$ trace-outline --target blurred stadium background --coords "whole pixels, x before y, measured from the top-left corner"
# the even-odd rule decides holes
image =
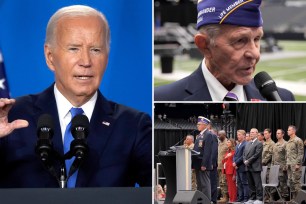
[[[306,101],[306,74],[306,11],[306,0],[264,0],[262,4],[262,10],[265,34],[261,44],[261,59],[257,66],[255,74],[264,70],[269,73],[279,87],[287,88],[293,92],[297,100],[302,101]],[[201,61],[202,57],[198,52],[193,42],[193,37],[196,32],[195,25],[197,13],[196,6],[197,0],[154,0],[154,86],[158,86],[175,81],[188,75],[197,68]]]

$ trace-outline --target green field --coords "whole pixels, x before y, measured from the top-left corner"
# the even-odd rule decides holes
[[[269,73],[274,79],[284,80],[294,82],[306,82],[306,57],[302,56],[303,57],[296,57],[291,55],[287,57],[285,56],[278,59],[274,59],[268,60],[269,59],[262,60],[258,63],[256,69],[256,73],[261,71],[265,71]],[[193,71],[198,67],[200,63],[200,59],[189,59],[185,57],[176,57],[174,61],[174,70],[189,72],[191,73]],[[302,41],[279,41],[279,45],[283,48],[283,51],[291,53],[306,53],[306,42]],[[176,80],[175,79],[171,80],[165,80],[160,78],[154,77],[154,86],[158,86],[169,83]],[[154,65],[155,71],[159,71],[160,67],[160,63],[159,60],[155,60]],[[306,101],[306,96],[295,95],[296,100],[302,101]],[[305,89],[306,87],[301,87],[301,89]]]

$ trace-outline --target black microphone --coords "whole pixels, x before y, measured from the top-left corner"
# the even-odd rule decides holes
[[[269,74],[264,71],[262,71],[255,75],[254,80],[256,86],[260,92],[262,96],[268,100],[269,101],[282,101],[282,100],[279,95],[276,85],[274,81],[270,76]]]
[[[42,162],[48,162],[48,161],[52,155],[53,151],[53,146],[51,140],[54,134],[54,127],[53,120],[51,116],[52,115],[44,114],[39,117],[37,125],[37,134],[38,138],[37,143],[35,149],[36,152],[39,156]]]
[[[87,144],[86,139],[89,133],[89,122],[88,118],[84,115],[77,115],[72,119],[71,124],[71,132],[74,139],[71,143],[70,148],[70,149],[75,157],[75,159],[73,163],[70,168],[69,175],[72,175],[81,165],[84,159],[87,155],[88,149],[89,149]]]

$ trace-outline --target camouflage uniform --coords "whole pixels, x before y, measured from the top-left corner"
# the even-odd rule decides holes
[[[275,144],[273,148],[272,165],[280,165],[279,174],[279,189],[282,196],[282,197],[286,197],[289,196],[287,182],[287,172],[285,171],[286,169],[286,145],[287,143],[284,139],[282,143],[278,142]]]
[[[286,146],[286,161],[288,177],[289,181],[290,189],[294,197],[301,188],[300,177],[301,179],[301,169],[304,151],[304,147],[303,142],[299,137],[295,136],[294,138],[290,138]],[[297,170],[295,169],[295,165],[300,165],[300,168]]]
[[[219,184],[221,191],[222,195],[227,197],[228,191],[227,185],[226,178],[225,174],[222,173],[223,165],[222,161],[224,156],[228,149],[227,144],[227,139],[224,139],[224,141],[219,143],[218,148],[218,176]]]
[[[268,184],[269,172],[272,160],[273,150],[273,148],[275,144],[273,140],[271,138],[269,141],[265,141],[263,144],[262,161],[263,166],[268,166],[268,169],[266,179],[266,180]]]

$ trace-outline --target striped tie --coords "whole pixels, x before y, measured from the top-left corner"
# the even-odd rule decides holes
[[[237,95],[231,92],[228,92],[224,98],[223,102],[224,101],[239,101]]]
[[[70,122],[68,125],[67,125],[64,137],[64,153],[66,154],[70,149],[70,144],[73,139],[71,132],[71,121]],[[67,183],[67,187],[69,188],[73,188],[75,187],[78,170],[68,179]],[[82,108],[71,108],[70,110],[71,116],[71,120],[76,116],[76,115],[80,115],[84,113]],[[72,164],[75,159],[75,157],[73,157],[70,159],[65,161],[66,167],[67,177]]]

